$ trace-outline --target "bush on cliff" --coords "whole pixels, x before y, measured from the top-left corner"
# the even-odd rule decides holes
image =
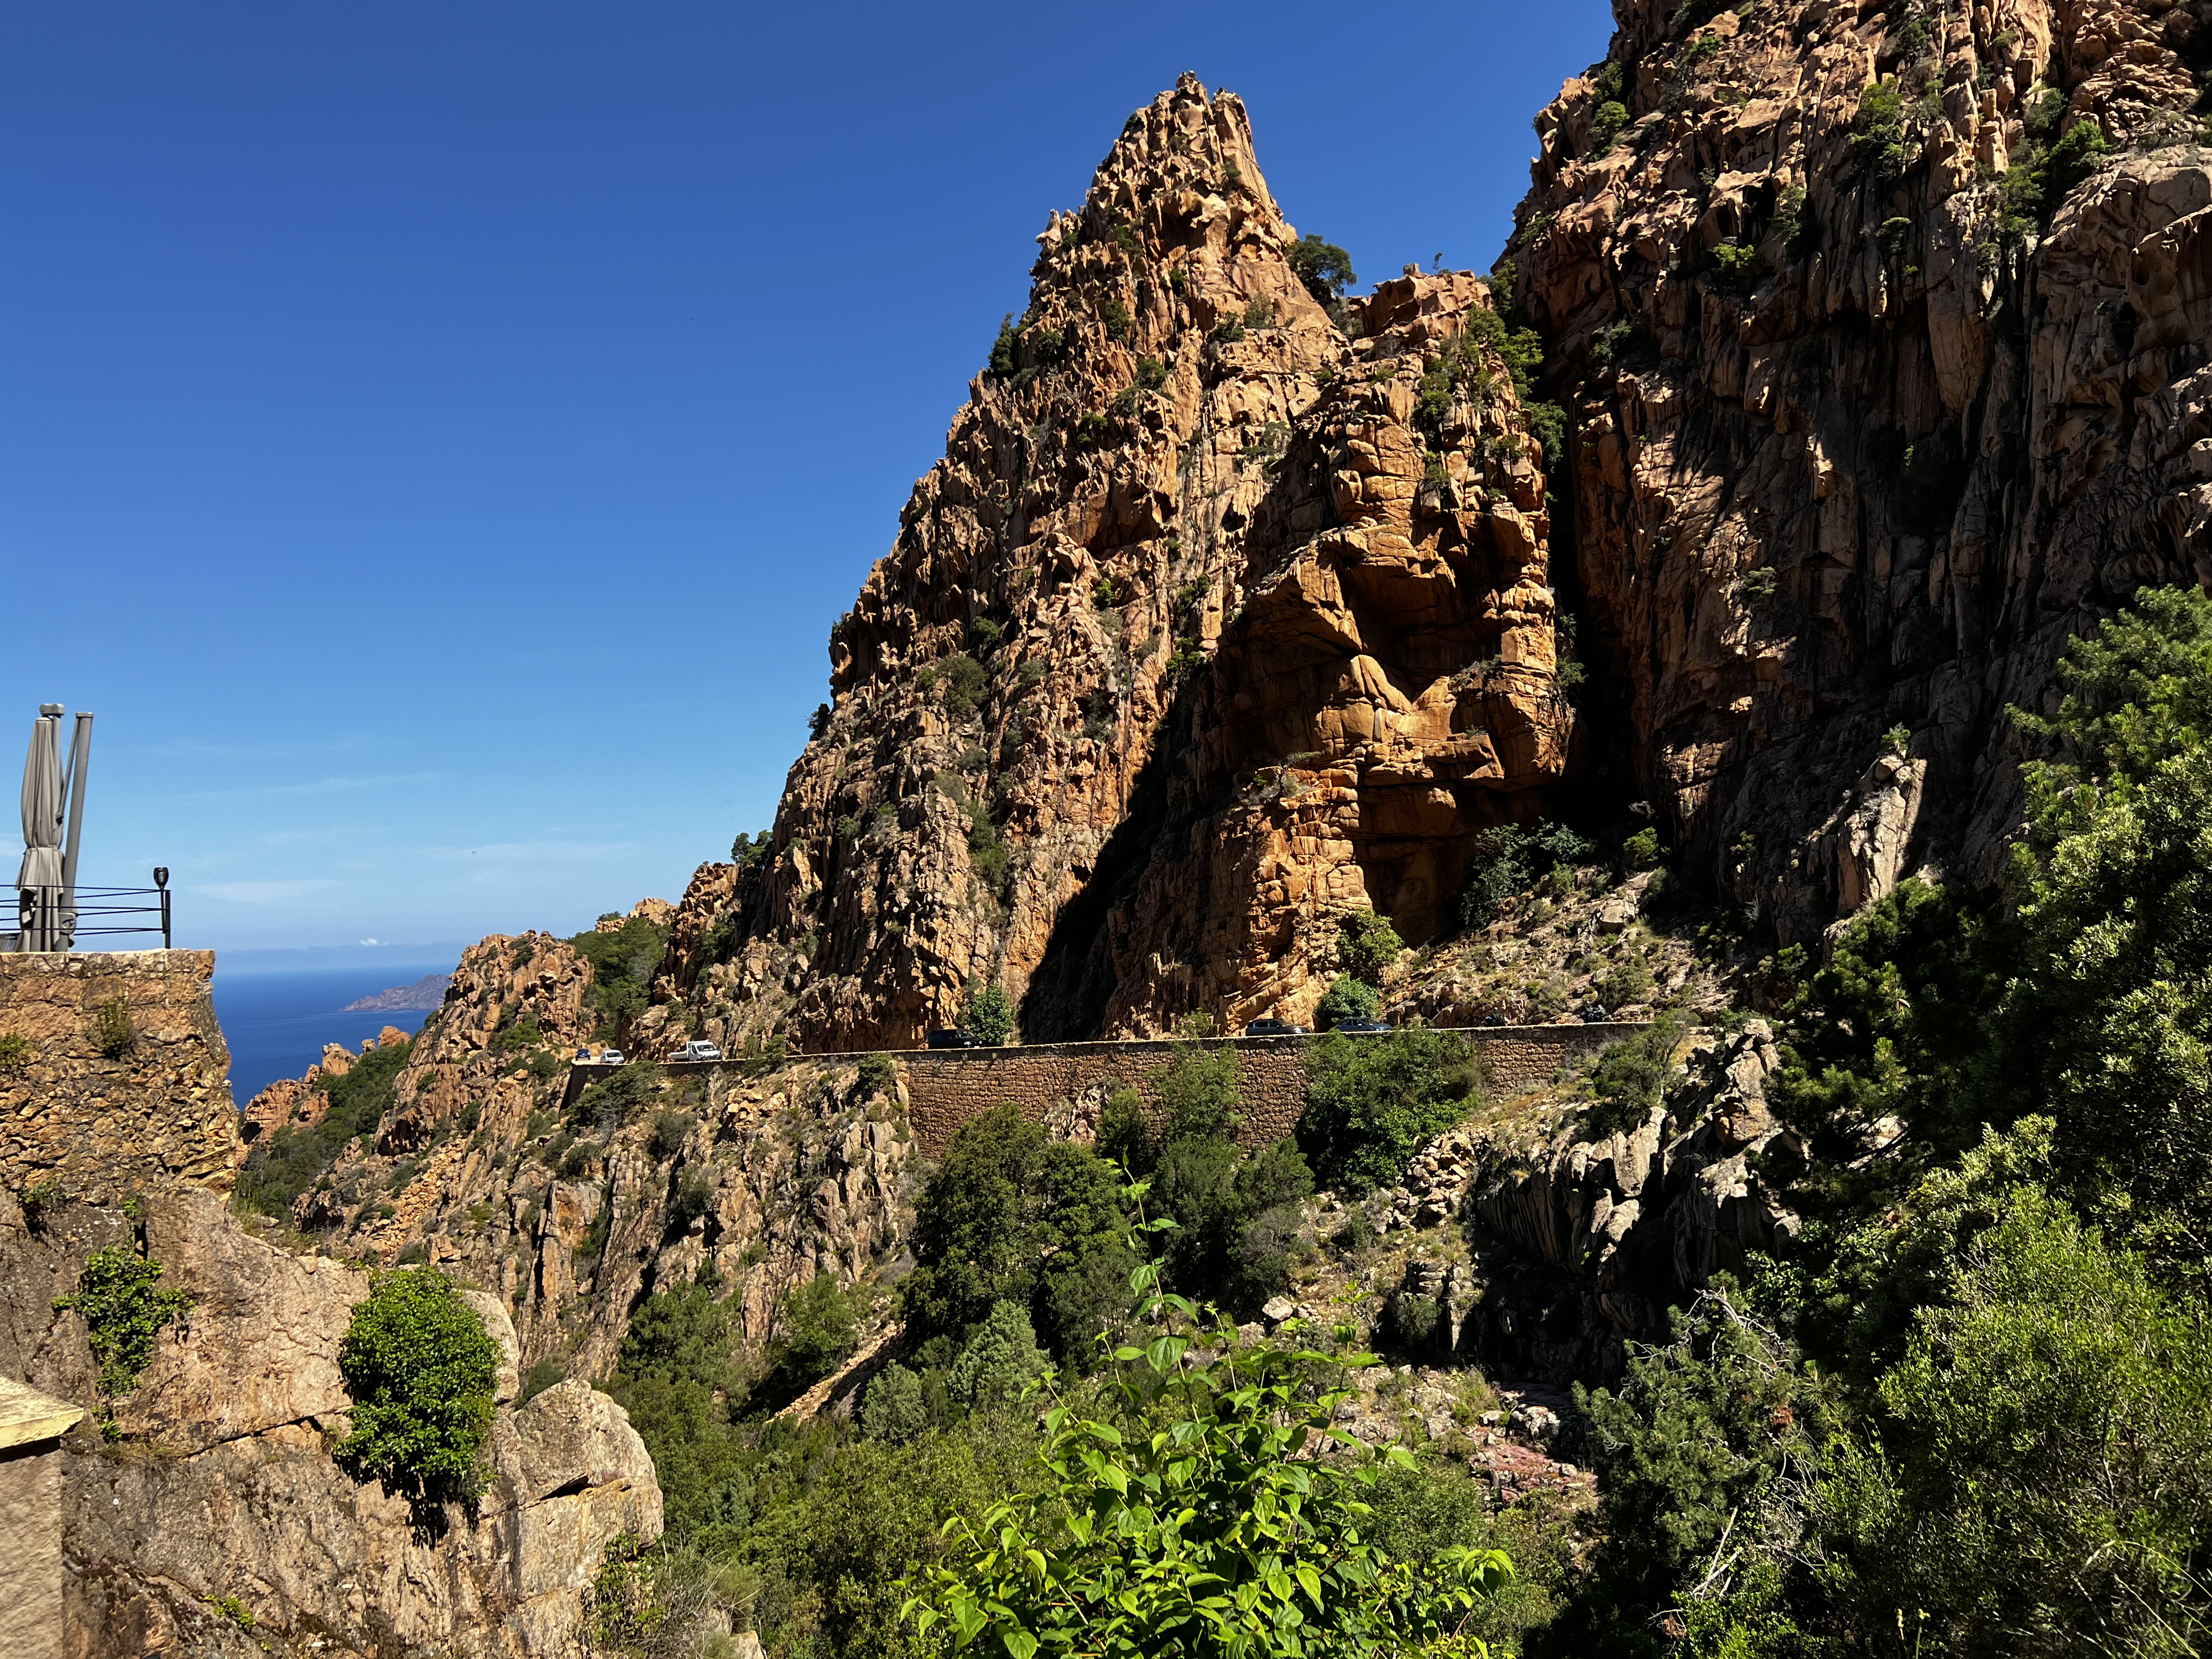
[[[190,1310],[196,1299],[186,1291],[158,1285],[165,1267],[126,1243],[92,1251],[82,1268],[77,1291],[53,1301],[54,1311],[76,1310],[82,1316],[103,1392],[115,1397],[132,1392],[140,1372],[149,1364],[158,1332]]]
[[[1358,282],[1348,253],[1344,249],[1310,232],[1289,248],[1287,256],[1292,270],[1316,300],[1325,304],[1340,298]]]
[[[368,1297],[356,1306],[339,1351],[339,1368],[353,1401],[352,1431],[333,1450],[337,1460],[358,1480],[374,1480],[421,1506],[474,1501],[484,1486],[501,1350],[450,1279],[436,1270],[425,1267],[376,1273]]]

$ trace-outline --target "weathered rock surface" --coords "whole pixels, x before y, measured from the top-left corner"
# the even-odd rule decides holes
[[[1399,1189],[1375,1200],[1387,1224],[1418,1228],[1461,1223],[1474,1246],[1471,1261],[1409,1261],[1401,1293],[1429,1297],[1441,1308],[1437,1341],[1441,1351],[1481,1361],[1497,1374],[1553,1380],[1607,1380],[1620,1373],[1623,1338],[1651,1340],[1664,1335],[1664,1308],[1682,1302],[1720,1271],[1741,1272],[1748,1250],[1786,1251],[1799,1224],[1754,1172],[1756,1156],[1786,1133],[1766,1110],[1765,1085],[1781,1060],[1768,1027],[1754,1019],[1735,1036],[1687,1044],[1686,1071],[1645,1123],[1600,1139],[1584,1138],[1577,1109],[1453,1129],[1418,1151]]]
[[[118,1197],[141,1185],[182,1178],[227,1191],[240,1152],[236,1112],[227,1083],[229,1055],[211,1003],[212,951],[152,951],[94,953],[0,954],[0,1036],[15,1036],[27,1044],[22,1057],[0,1068],[0,1187],[19,1194],[46,1186],[76,1195]]]
[[[2063,642],[2145,584],[2212,579],[2212,495],[2193,453],[2212,432],[2212,152],[2194,143],[2209,7],[2162,0],[2005,0],[1942,13],[1801,0],[1736,11],[1620,0],[1609,55],[1538,116],[1542,147],[1510,251],[1568,416],[1571,546],[1554,554],[1580,600],[1603,748],[1625,753],[1675,843],[1790,941],[1877,897],[1926,857],[1985,878],[2021,807],[2005,705],[2044,698]],[[2113,150],[2043,219],[2006,205],[2005,169],[2025,155],[2048,91],[2063,103],[2059,131],[2094,121]],[[1860,109],[1877,76],[1895,80],[1901,96],[1889,135]],[[1891,727],[1909,740],[1909,768],[1885,763]]]
[[[1243,104],[1188,77],[1131,118],[1078,212],[1052,216],[1022,328],[954,419],[945,459],[916,485],[896,541],[831,638],[835,708],[791,775],[767,855],[702,869],[676,916],[678,978],[726,1049],[779,1025],[808,1049],[906,1046],[952,1016],[971,981],[1003,981],[1031,1038],[1152,1032],[1194,1008],[1228,1020],[1309,1014],[1346,910],[1380,908],[1417,940],[1433,930],[1480,826],[1525,813],[1565,764],[1571,713],[1556,690],[1541,462],[1496,353],[1472,345],[1459,383],[1423,382],[1492,304],[1486,282],[1468,273],[1407,276],[1331,311],[1309,293],[1286,256],[1295,240],[1261,177]]]
[[[162,1334],[134,1390],[112,1403],[117,1441],[88,1426],[66,1441],[63,1474],[65,1650],[76,1659],[113,1659],[158,1651],[250,1656],[270,1651],[374,1656],[454,1655],[555,1659],[583,1655],[582,1597],[612,1537],[658,1534],[661,1504],[650,1461],[620,1408],[579,1382],[556,1385],[516,1410],[513,1331],[498,1302],[471,1297],[507,1357],[490,1453],[492,1481],[475,1516],[449,1510],[441,1536],[425,1534],[406,1502],[347,1477],[327,1454],[351,1409],[336,1361],[353,1305],[368,1291],[366,1274],[332,1260],[300,1257],[246,1235],[209,1191],[189,1188],[148,1193],[141,1200],[144,1247],[195,1304]],[[121,1211],[72,1204],[42,1212],[34,1229],[11,1200],[0,1196],[0,1370],[90,1407],[100,1404],[82,1316],[52,1310],[92,1249],[132,1240],[134,1222]]]

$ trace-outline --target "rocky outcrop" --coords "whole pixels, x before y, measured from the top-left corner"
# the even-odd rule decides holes
[[[1682,1302],[1719,1272],[1741,1273],[1749,1251],[1786,1252],[1799,1223],[1755,1171],[1758,1155],[1790,1133],[1767,1111],[1765,1085],[1781,1060],[1769,1027],[1755,1019],[1734,1036],[1689,1039],[1665,1103],[1636,1127],[1593,1139],[1577,1105],[1554,1104],[1506,1123],[1469,1123],[1446,1133],[1417,1152],[1401,1185],[1367,1201],[1368,1223],[1382,1233],[1460,1224],[1473,1248],[1469,1261],[1410,1258],[1396,1294],[1424,1297],[1437,1305],[1437,1350],[1481,1363],[1494,1374],[1566,1382],[1607,1380],[1620,1374],[1625,1338],[1651,1341],[1665,1334],[1665,1308]]]
[[[1736,10],[1660,0],[1619,0],[1610,52],[1537,117],[1542,147],[1510,247],[1524,304],[1549,343],[1548,376],[1567,409],[1569,556],[1555,560],[1581,610],[1603,747],[1626,754],[1674,844],[1789,941],[1880,896],[1924,857],[1987,877],[2021,808],[2006,704],[2043,699],[2063,642],[2145,583],[2212,580],[2212,465],[2196,459],[2212,430],[2211,152],[2195,144],[2209,6],[2160,0],[2006,0],[1957,9],[1791,0]],[[2068,141],[2081,183],[2035,150],[2086,123],[2112,147],[2100,157]]]
[[[1186,78],[1131,118],[1077,213],[1055,213],[1041,237],[1030,302],[954,419],[945,456],[915,488],[896,538],[830,641],[836,701],[791,775],[766,853],[702,869],[676,917],[675,977],[726,1050],[778,1029],[807,1049],[906,1046],[951,1017],[973,984],[1003,981],[1031,1038],[1157,1031],[1185,1011],[1304,1017],[1321,989],[1343,912],[1376,907],[1417,940],[1432,932],[1480,826],[1525,813],[1565,764],[1571,718],[1556,689],[1541,463],[1496,350],[1487,283],[1468,273],[1405,276],[1364,300],[1322,303],[1291,263],[1297,236],[1266,188],[1242,102]]]
[[[328,1455],[352,1407],[337,1361],[353,1305],[368,1292],[368,1275],[334,1259],[297,1256],[246,1234],[210,1192],[184,1187],[146,1194],[135,1218],[120,1210],[70,1204],[41,1212],[34,1229],[10,1199],[0,1199],[0,1371],[88,1407],[100,1403],[82,1315],[52,1310],[94,1249],[137,1243],[164,1267],[162,1281],[194,1297],[187,1316],[162,1331],[134,1389],[112,1402],[111,1430],[80,1430],[65,1442],[63,1475],[65,1650],[76,1659],[113,1659],[160,1650],[213,1655],[313,1652],[380,1659],[447,1654],[502,1659],[581,1659],[585,1595],[611,1540],[623,1533],[648,1540],[659,1531],[660,1498],[649,1459],[618,1406],[580,1382],[554,1386],[518,1408],[514,1332],[495,1298],[471,1298],[505,1352],[486,1494],[473,1515],[450,1509],[434,1527],[377,1484],[356,1485]]]
[[[250,1101],[240,1114],[240,1134],[249,1144],[283,1127],[308,1127],[320,1122],[328,1113],[326,1082],[348,1074],[358,1060],[380,1048],[410,1042],[408,1034],[392,1026],[385,1026],[374,1039],[364,1039],[360,1055],[338,1043],[326,1043],[321,1059],[300,1078],[276,1079]]]

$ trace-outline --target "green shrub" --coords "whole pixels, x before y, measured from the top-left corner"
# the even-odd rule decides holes
[[[859,1063],[854,1089],[864,1098],[880,1096],[896,1098],[897,1088],[897,1073],[896,1064],[887,1054],[872,1053],[862,1056]]]
[[[817,1273],[785,1297],[767,1352],[768,1371],[762,1391],[774,1400],[791,1399],[835,1370],[856,1346],[858,1326],[854,1298],[841,1289],[834,1273]]]
[[[456,1500],[472,1504],[487,1480],[486,1457],[494,1416],[494,1393],[501,1356],[499,1347],[449,1279],[433,1268],[377,1273],[369,1296],[356,1306],[338,1355],[341,1371],[354,1402],[352,1431],[334,1449],[334,1455],[357,1480],[378,1480],[387,1490],[428,1506]]]
[[[1013,1007],[1003,988],[995,981],[974,992],[969,1000],[962,1022],[979,1042],[989,1047],[1004,1044],[1013,1030]]]
[[[658,1162],[665,1162],[679,1153],[696,1120],[688,1114],[669,1109],[662,1109],[655,1113],[647,1145],[647,1152]]]
[[[94,1251],[85,1260],[76,1293],[54,1300],[54,1311],[75,1310],[82,1316],[103,1391],[110,1396],[125,1395],[135,1388],[137,1377],[151,1359],[158,1332],[194,1305],[195,1298],[186,1291],[157,1285],[165,1269],[160,1262],[141,1255],[129,1245],[115,1244]]]
[[[1358,1039],[1339,1036],[1324,1038],[1310,1049],[1307,1107],[1298,1127],[1299,1140],[1320,1179],[1327,1186],[1356,1195],[1397,1182],[1418,1145],[1465,1117],[1480,1098],[1475,1055],[1456,1034],[1415,1027]]]
[[[1661,1014],[1645,1030],[1609,1046],[1601,1055],[1591,1076],[1598,1103],[1587,1113],[1586,1127],[1592,1134],[1603,1135],[1639,1127],[1660,1103],[1671,1067],[1674,1051],[1684,1035],[1680,1021],[1672,1014]]]
[[[1632,955],[1624,962],[1616,965],[1593,983],[1592,990],[1607,1009],[1612,1010],[1642,1002],[1652,993],[1655,981],[1648,963],[1641,955]]]
[[[1590,121],[1589,155],[1593,159],[1602,156],[1610,151],[1628,120],[1628,112],[1625,105],[1615,100],[1599,103],[1594,112]]]
[[[579,1130],[608,1134],[627,1123],[643,1105],[659,1096],[665,1074],[662,1066],[652,1062],[634,1061],[585,1086],[568,1113],[570,1126]]]
[[[1401,1350],[1419,1353],[1428,1349],[1434,1340],[1443,1311],[1438,1302],[1432,1297],[1401,1292],[1392,1298],[1389,1310],[1392,1333]]]
[[[1587,860],[1592,852],[1589,843],[1566,826],[1540,822],[1533,825],[1509,824],[1492,826],[1479,835],[1468,869],[1459,908],[1462,927],[1486,926],[1507,900],[1528,890],[1535,882],[1555,869]]]
[[[1339,923],[1339,957],[1348,970],[1358,977],[1372,982],[1379,980],[1407,948],[1388,917],[1370,910],[1348,913]]]
[[[23,1069],[35,1058],[36,1048],[29,1039],[18,1032],[0,1033],[0,1073]]]
[[[1019,1399],[1029,1384],[1046,1370],[1050,1361],[1038,1345],[1028,1312],[1018,1303],[1000,1300],[969,1336],[946,1376],[947,1394],[970,1410],[1009,1404]]]
[[[526,1405],[538,1395],[567,1379],[567,1369],[562,1362],[550,1357],[544,1357],[532,1363],[521,1377],[517,1405]]]
[[[1756,246],[1724,241],[1712,249],[1711,257],[1716,287],[1726,293],[1747,294],[1756,284],[1760,257]]]
[[[672,1233],[686,1231],[692,1223],[713,1212],[717,1191],[712,1177],[704,1170],[694,1170],[685,1172],[678,1181],[670,1202],[668,1228]]]
[[[1015,352],[1018,341],[1018,333],[1014,325],[1013,314],[1010,313],[1005,314],[989,355],[988,369],[993,375],[1001,378],[1011,377],[1016,371]]]
[[[1347,251],[1310,232],[1304,236],[1288,250],[1287,258],[1294,273],[1316,300],[1324,304],[1341,297],[1358,282]]]
[[[1320,1028],[1327,1031],[1344,1018],[1376,1018],[1380,1008],[1380,995],[1376,988],[1352,975],[1344,974],[1333,981],[1317,1006],[1316,1018]]]
[[[1666,849],[1661,846],[1656,827],[1646,827],[1626,838],[1623,844],[1622,854],[1625,864],[1631,871],[1644,871],[1657,868],[1666,855]]]
[[[1147,356],[1139,360],[1137,371],[1139,386],[1148,391],[1157,390],[1165,383],[1170,373],[1168,365],[1157,358]]]
[[[1918,148],[1909,129],[1903,94],[1894,79],[1887,79],[1864,88],[1854,119],[1850,142],[1853,154],[1877,181],[1891,182],[1901,177],[1918,157]]]
[[[666,953],[667,929],[643,915],[629,917],[616,930],[602,933],[593,930],[576,934],[568,942],[592,967],[592,983],[586,1001],[599,1015],[592,1037],[600,1042],[618,1039],[630,1021],[649,1005],[653,979]]]
[[[1126,303],[1117,296],[1108,299],[1102,313],[1102,319],[1108,338],[1117,342],[1125,339],[1131,331],[1133,319]]]
[[[101,1054],[111,1059],[120,1058],[134,1047],[139,1034],[127,1000],[118,996],[100,1005],[94,1017],[94,1039]]]
[[[885,1367],[870,1382],[864,1396],[860,1415],[862,1432],[870,1439],[890,1444],[902,1444],[914,1439],[927,1427],[929,1420],[921,1376],[902,1364],[894,1363]]]
[[[946,710],[957,719],[965,720],[974,717],[988,688],[988,676],[980,663],[964,653],[955,653],[942,659],[939,665],[941,674],[942,695]]]

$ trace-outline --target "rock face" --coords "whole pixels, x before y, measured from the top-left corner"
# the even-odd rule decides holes
[[[1556,559],[1581,608],[1603,746],[1626,755],[1675,843],[1790,941],[1878,896],[1924,857],[1987,878],[2021,805],[2003,706],[2043,699],[2063,642],[2147,583],[2211,580],[2212,152],[2193,143],[2211,6],[2162,0],[2006,0],[1943,11],[1793,0],[1744,9],[1619,0],[1609,54],[1537,117],[1542,146],[1510,251],[1567,416],[1571,556]],[[2039,216],[2029,149],[2087,122],[2112,146],[2069,191],[2055,163]]]
[[[1470,1262],[1409,1261],[1401,1294],[1426,1297],[1439,1305],[1437,1345],[1443,1352],[1480,1361],[1495,1374],[1564,1381],[1610,1381],[1620,1373],[1623,1340],[1656,1340],[1665,1336],[1664,1309],[1681,1303],[1721,1271],[1741,1272],[1748,1250],[1785,1252],[1799,1224],[1754,1170],[1757,1156],[1789,1135],[1767,1112],[1765,1089],[1781,1057],[1764,1021],[1752,1021],[1735,1036],[1693,1043],[1666,1103],[1639,1127],[1595,1139],[1582,1133],[1579,1112],[1453,1129],[1418,1151],[1399,1189],[1377,1195],[1367,1207],[1381,1231],[1461,1224],[1474,1248]]]
[[[1129,118],[1078,213],[1055,213],[1042,235],[1030,307],[954,418],[945,457],[916,486],[896,540],[831,637],[835,705],[793,770],[767,852],[702,870],[675,917],[674,973],[726,1049],[779,1027],[809,1049],[906,1046],[952,1016],[972,983],[1002,981],[1030,1038],[1150,1032],[1198,1008],[1228,1020],[1310,1012],[1345,911],[1379,908],[1419,940],[1455,896],[1470,838],[1484,824],[1527,814],[1566,762],[1571,714],[1556,690],[1542,460],[1495,351],[1486,282],[1466,273],[1405,276],[1365,300],[1322,304],[1290,262],[1296,238],[1265,186],[1242,103],[1188,77]]]
[[[190,1187],[148,1194],[141,1203],[143,1248],[196,1302],[185,1318],[163,1330],[135,1389],[112,1403],[116,1439],[79,1430],[64,1443],[64,1650],[75,1659],[115,1659],[155,1651],[236,1656],[297,1650],[386,1659],[428,1654],[562,1659],[584,1654],[583,1596],[612,1538],[659,1533],[661,1501],[650,1461],[620,1408],[579,1382],[556,1385],[517,1409],[514,1366],[504,1367],[491,1449],[492,1480],[475,1516],[450,1510],[440,1536],[425,1535],[405,1501],[344,1475],[326,1449],[349,1425],[337,1350],[368,1276],[333,1260],[298,1257],[246,1235],[209,1191]],[[124,1212],[73,1204],[43,1212],[33,1229],[11,1200],[0,1195],[0,1371],[88,1407],[98,1401],[82,1316],[52,1311],[92,1249],[132,1241],[134,1223]],[[511,1357],[514,1335],[500,1304],[488,1297],[471,1299]]]

